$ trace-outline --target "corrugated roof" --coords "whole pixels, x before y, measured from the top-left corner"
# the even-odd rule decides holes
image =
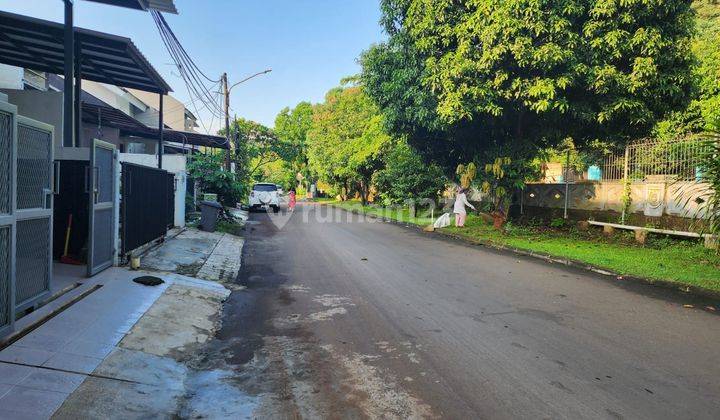
[[[130,39],[100,32],[79,28],[75,28],[76,42],[80,43],[82,57],[81,78],[123,87],[128,87],[150,92],[165,93],[172,91],[170,87],[137,48]],[[0,11],[0,63],[57,74],[64,74],[64,28],[63,24]]]
[[[86,0],[115,6],[123,7],[140,10],[156,10],[162,12],[177,14],[177,10],[173,0]]]
[[[138,137],[146,139],[159,139],[159,128],[148,127],[119,110],[111,107],[90,95],[84,95],[84,99],[82,105],[82,117],[84,122],[117,128],[124,135]],[[163,140],[167,142],[184,143],[193,145],[204,146],[223,149],[228,149],[228,144],[224,137],[182,131],[165,128],[163,131]]]

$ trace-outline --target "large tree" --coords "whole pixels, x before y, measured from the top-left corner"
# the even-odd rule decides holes
[[[552,146],[570,137],[579,145],[598,139],[619,144],[648,134],[656,122],[671,111],[684,108],[689,99],[692,85],[690,43],[693,15],[688,0],[393,0],[382,0],[383,20],[390,40],[371,49],[363,55],[363,80],[371,97],[380,105],[393,133],[408,135],[411,144],[438,157],[450,152],[458,160],[470,160],[492,149],[493,154],[522,151],[530,154],[538,148]]]
[[[715,0],[695,0],[692,5],[696,13],[697,30],[692,40],[692,51],[698,63],[693,72],[694,80],[696,84],[696,91],[690,104],[686,109],[672,113],[667,119],[659,123],[654,134],[661,139],[670,139],[693,133],[701,132],[710,127],[714,128],[720,120],[720,3]]]
[[[381,115],[377,107],[364,92],[362,86],[336,87],[327,93],[324,103],[318,105],[314,110],[312,127],[307,134],[307,150],[309,166],[323,180],[343,190],[346,195],[352,187],[360,192],[363,203],[367,202],[372,176],[382,165],[382,153],[390,142],[390,136],[385,132]]]
[[[283,162],[283,170],[294,173],[294,175],[301,174],[304,181],[311,183],[312,175],[309,170],[307,154],[307,134],[312,125],[313,111],[313,106],[308,102],[301,102],[291,109],[287,107],[280,111],[275,120],[275,126],[274,131],[278,139],[288,146],[288,154],[286,158]]]

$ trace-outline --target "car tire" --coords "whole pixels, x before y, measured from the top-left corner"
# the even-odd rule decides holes
[[[274,205],[276,206],[272,206],[273,210],[274,213],[278,213],[280,209],[278,205]]]

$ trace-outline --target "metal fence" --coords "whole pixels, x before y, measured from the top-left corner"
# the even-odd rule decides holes
[[[627,179],[633,181],[644,181],[653,176],[665,176],[677,180],[688,181],[699,180],[701,176],[700,169],[702,157],[707,151],[708,144],[697,138],[682,138],[669,141],[657,140],[645,140],[632,143],[626,147],[624,153],[611,154],[605,157],[602,168],[602,179],[610,181]]]
[[[168,197],[174,193],[169,187],[168,178],[168,171],[122,162],[122,185],[120,219],[121,226],[122,254],[124,255],[139,247],[165,235],[167,232],[170,201]]]

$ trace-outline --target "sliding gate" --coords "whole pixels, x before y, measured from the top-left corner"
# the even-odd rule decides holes
[[[0,101],[0,337],[12,330],[16,313],[32,306],[49,294],[52,271],[52,230],[53,130],[51,126],[17,115],[15,106]]]
[[[139,247],[167,234],[169,219],[171,211],[174,182],[170,182],[171,174],[164,170],[139,165],[126,162],[122,162],[121,197],[121,226],[122,254],[125,255]]]

